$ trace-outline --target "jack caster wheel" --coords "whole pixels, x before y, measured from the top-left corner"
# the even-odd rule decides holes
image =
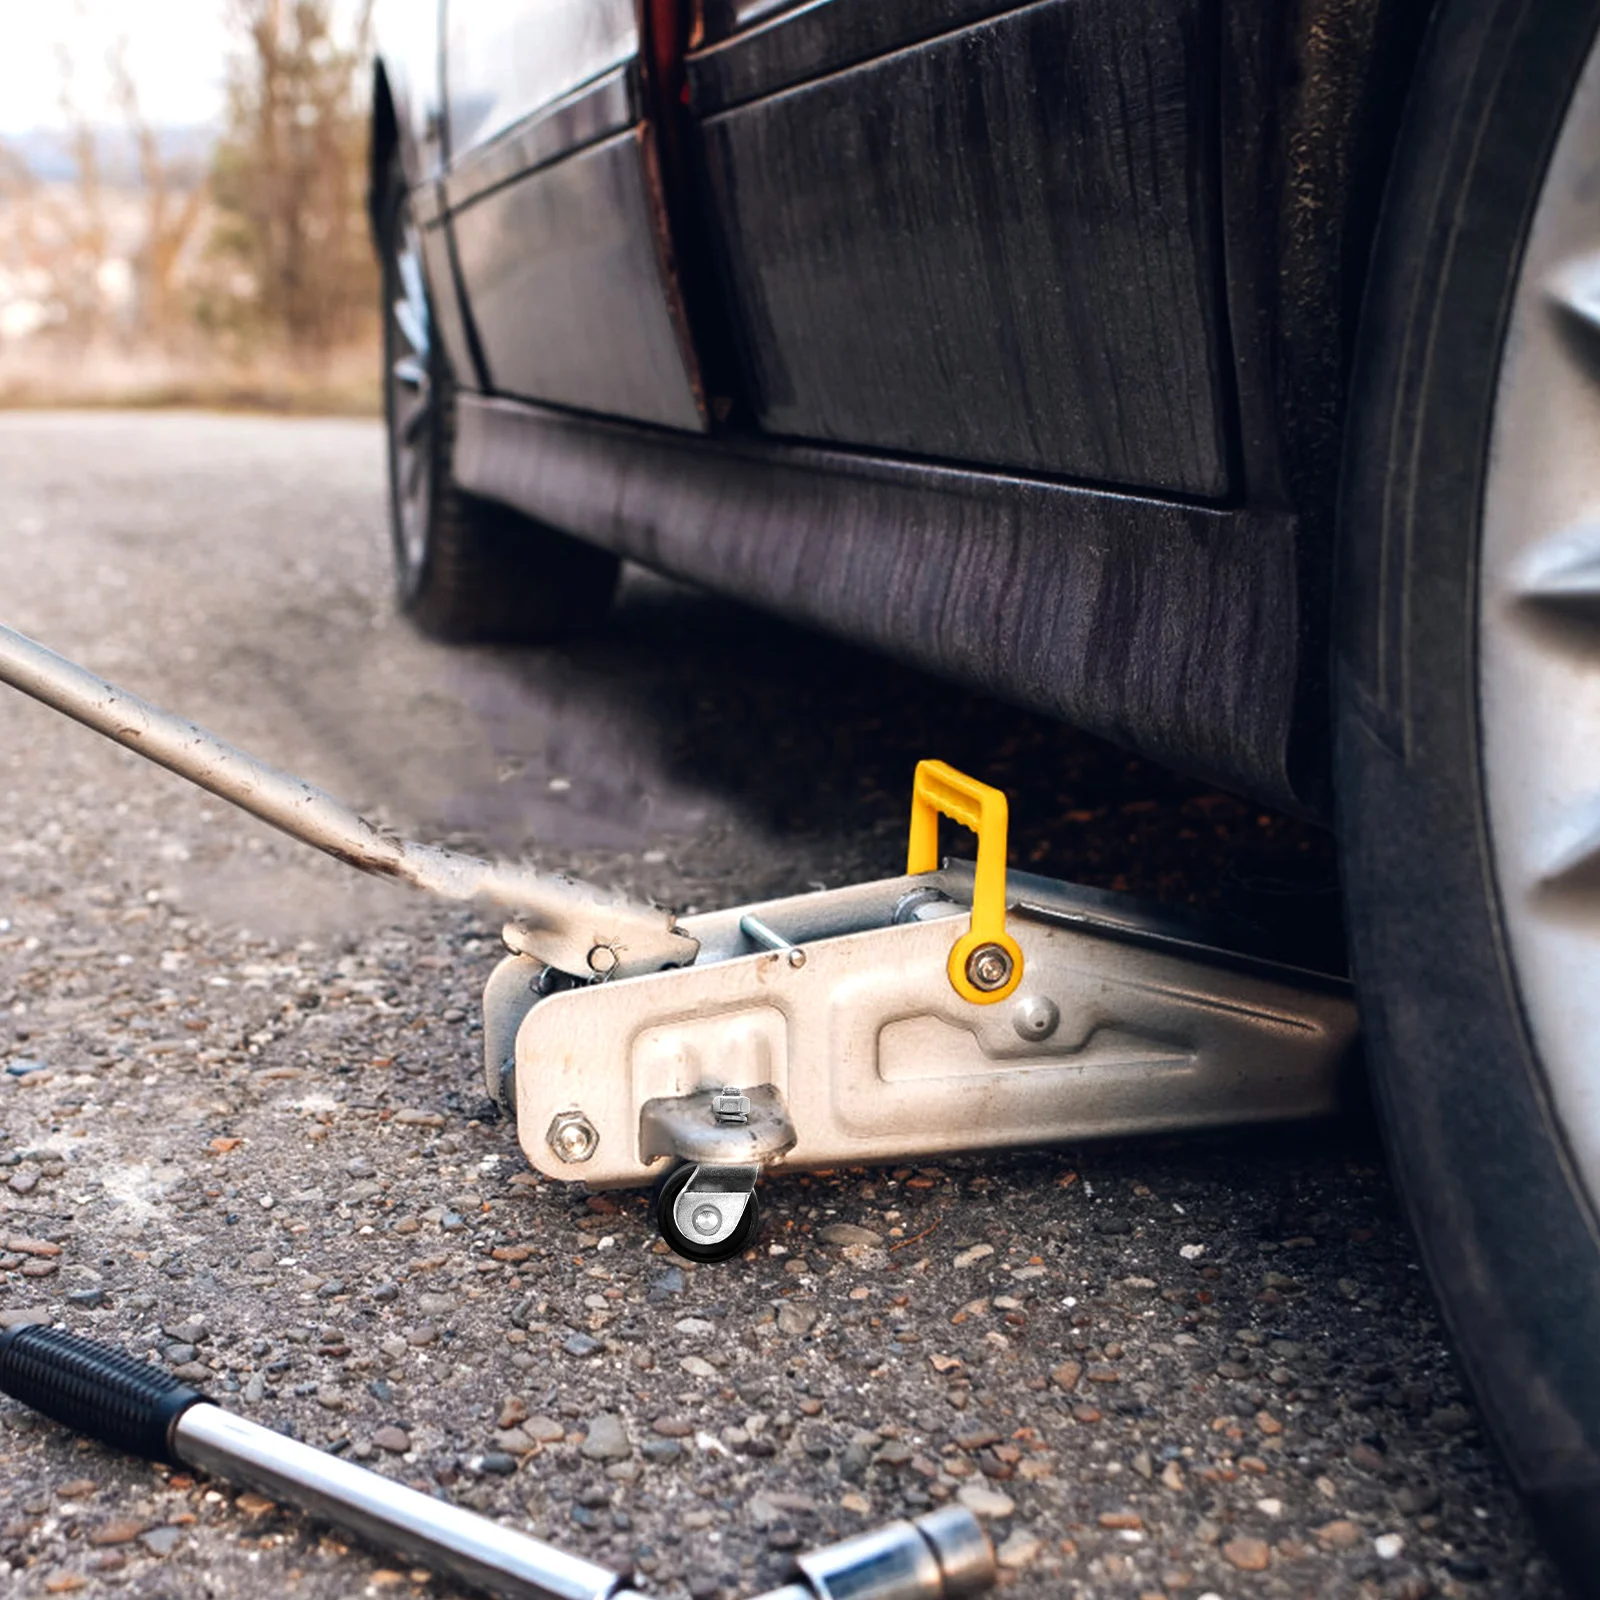
[[[656,1202],[657,1222],[663,1237],[676,1253],[695,1262],[718,1262],[731,1259],[753,1244],[759,1228],[759,1210],[754,1188],[757,1169],[748,1167],[719,1167],[684,1162],[672,1170],[661,1183]]]

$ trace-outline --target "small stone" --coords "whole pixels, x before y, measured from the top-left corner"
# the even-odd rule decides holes
[[[74,1592],[87,1587],[87,1580],[79,1574],[71,1572],[62,1572],[53,1575],[45,1580],[43,1587],[46,1593],[57,1594]]]
[[[565,1437],[566,1429],[562,1423],[548,1416],[536,1415],[525,1418],[520,1425],[521,1431],[531,1439],[541,1444],[556,1443]]]
[[[1225,1560],[1238,1569],[1244,1571],[1265,1571],[1270,1564],[1271,1556],[1270,1548],[1264,1540],[1251,1536],[1238,1536],[1223,1543],[1220,1552]]]
[[[25,1308],[11,1308],[0,1312],[0,1330],[27,1325],[48,1325],[52,1319],[52,1313],[48,1307],[29,1307]]]
[[[956,1269],[965,1269],[994,1254],[994,1246],[987,1244],[977,1244],[957,1254],[954,1258],[952,1264]]]
[[[814,1306],[785,1300],[779,1306],[776,1313],[776,1325],[780,1333],[788,1337],[801,1337],[809,1332],[818,1319],[818,1311]]]
[[[1395,1494],[1395,1506],[1402,1514],[1414,1516],[1426,1514],[1435,1511],[1441,1503],[1440,1489],[1431,1484],[1416,1484],[1404,1487]]]
[[[59,1498],[72,1500],[81,1499],[96,1492],[97,1485],[93,1479],[84,1478],[71,1480],[56,1491]]]
[[[688,1419],[677,1416],[664,1416],[654,1419],[651,1425],[654,1432],[664,1437],[678,1439],[689,1437],[694,1431],[693,1425]]]
[[[1051,1371],[1051,1378],[1057,1387],[1064,1391],[1070,1392],[1077,1384],[1082,1374],[1082,1365],[1076,1361],[1068,1360]]]
[[[586,1334],[576,1332],[563,1343],[562,1349],[570,1356],[584,1358],[594,1355],[603,1349],[602,1342]]]
[[[882,1235],[864,1227],[846,1223],[835,1223],[820,1229],[817,1236],[822,1243],[839,1247],[880,1247],[884,1241]]]
[[[986,1482],[978,1481],[963,1485],[957,1494],[958,1501],[976,1516],[986,1520],[1004,1520],[1014,1513],[1014,1502],[1010,1497],[992,1487]]]
[[[182,1536],[182,1530],[175,1527],[161,1527],[146,1531],[140,1537],[140,1543],[153,1554],[159,1556],[169,1555],[176,1546]]]
[[[134,1542],[151,1525],[147,1522],[130,1519],[118,1519],[100,1525],[88,1534],[88,1543],[97,1546],[116,1546]]]
[[[52,1258],[62,1255],[62,1245],[24,1235],[11,1234],[4,1237],[3,1248],[10,1253]]]
[[[388,1425],[378,1429],[372,1436],[372,1443],[380,1449],[393,1454],[403,1454],[411,1449],[412,1443],[409,1435],[398,1426]]]
[[[489,1451],[478,1458],[476,1464],[479,1473],[498,1476],[508,1476],[516,1472],[517,1466],[516,1456],[503,1451]]]
[[[29,1195],[37,1188],[40,1178],[37,1170],[31,1167],[18,1169],[7,1182],[10,1190],[20,1196]],[[81,1579],[75,1586],[81,1586]]]
[[[1042,1540],[1024,1529],[1015,1529],[1002,1544],[995,1555],[1001,1568],[1014,1571],[1023,1570],[1032,1564],[1043,1548]]]
[[[705,1380],[712,1380],[718,1377],[718,1371],[710,1362],[699,1356],[688,1356],[681,1359],[679,1364],[682,1370],[692,1376]]]
[[[581,1447],[581,1454],[588,1459],[602,1461],[626,1460],[632,1453],[632,1443],[622,1419],[614,1414],[602,1413],[589,1421],[586,1437]]]
[[[663,1464],[678,1459],[682,1453],[682,1448],[676,1439],[655,1437],[644,1440],[640,1447],[641,1452],[646,1460],[659,1464]]]
[[[408,1344],[413,1347],[426,1347],[436,1342],[438,1337],[438,1328],[430,1322],[425,1322],[405,1330],[404,1336]]]
[[[1141,1515],[1131,1510],[1100,1513],[1097,1520],[1100,1527],[1112,1530],[1124,1530],[1128,1531],[1141,1530],[1144,1525]]]
[[[1160,1480],[1164,1487],[1173,1492],[1183,1492],[1187,1486],[1186,1480],[1179,1462],[1175,1459],[1167,1462],[1160,1475]]]
[[[1396,1533],[1388,1533],[1377,1537],[1374,1541],[1374,1551],[1381,1560],[1393,1560],[1400,1555],[1404,1547],[1404,1538]]]
[[[1346,1550],[1355,1548],[1365,1540],[1359,1525],[1346,1519],[1337,1519],[1325,1524],[1315,1530],[1315,1536],[1319,1544],[1328,1549]]]

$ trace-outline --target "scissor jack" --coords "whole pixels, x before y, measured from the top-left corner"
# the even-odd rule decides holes
[[[686,1257],[713,1262],[738,1254],[757,1234],[756,1180],[764,1170],[922,1159],[948,1152],[1310,1117],[1332,1109],[1357,1022],[1346,982],[1280,963],[1215,927],[1113,894],[1006,870],[1006,796],[933,760],[916,767],[906,875],[681,918],[569,879],[399,839],[303,781],[262,764],[194,725],[153,707],[10,629],[0,627],[0,679],[347,864],[455,899],[491,901],[506,911],[506,954],[485,985],[484,1024],[486,1089],[513,1116],[528,1159],[548,1176],[604,1187],[659,1183],[658,1221],[665,1238]],[[976,862],[939,859],[940,815],[977,833]]]

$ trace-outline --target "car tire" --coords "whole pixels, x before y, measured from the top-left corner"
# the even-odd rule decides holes
[[[382,270],[384,391],[389,477],[389,515],[399,609],[426,633],[447,641],[544,643],[599,623],[613,601],[620,565],[615,556],[525,517],[510,508],[466,494],[451,476],[458,386],[433,324],[420,238],[398,162],[391,162],[378,234]]]
[[[1504,687],[1493,679],[1502,627],[1535,635],[1497,596],[1495,528],[1513,406],[1528,328],[1541,340],[1559,309],[1539,303],[1538,248],[1578,117],[1593,115],[1600,81],[1598,0],[1445,0],[1430,25],[1386,193],[1358,340],[1341,502],[1336,677],[1336,784],[1351,950],[1374,1085],[1394,1172],[1461,1362],[1517,1483],[1574,1592],[1595,1593],[1600,1564],[1600,1241],[1594,1184],[1575,1155],[1587,1133],[1563,1088],[1565,1064],[1551,1042],[1568,1022],[1522,926],[1532,902],[1511,864],[1521,846],[1497,797],[1519,774],[1505,772]],[[1600,904],[1588,909],[1594,990],[1600,996]],[[1531,700],[1521,707],[1530,725],[1548,720]],[[1600,1041],[1587,1064],[1600,1080]]]

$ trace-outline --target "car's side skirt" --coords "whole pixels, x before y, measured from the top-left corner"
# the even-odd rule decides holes
[[[454,468],[462,486],[630,558],[960,679],[1272,804],[1304,810],[1290,777],[1289,752],[1299,659],[1293,518],[1163,500],[1089,487],[776,443],[717,443],[503,400],[463,395]]]

